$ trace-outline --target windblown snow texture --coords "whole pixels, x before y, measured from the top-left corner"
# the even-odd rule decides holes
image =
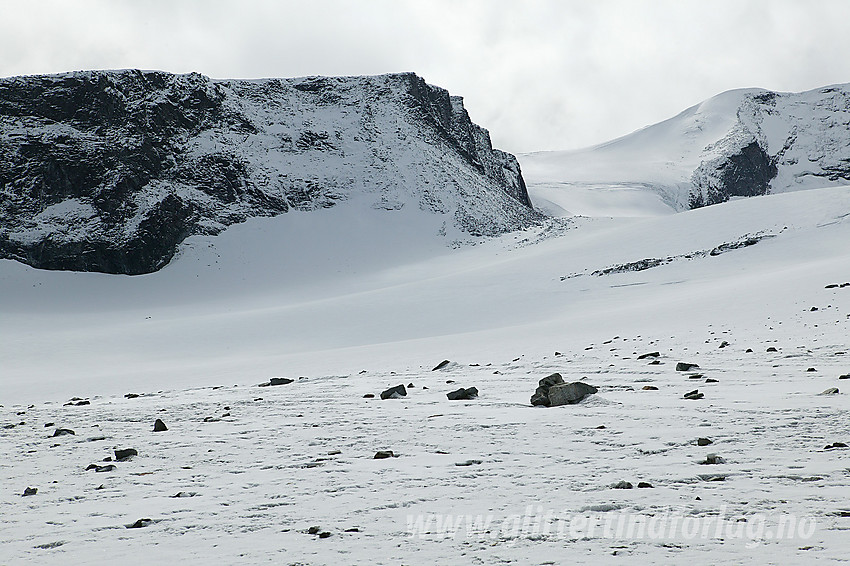
[[[408,206],[446,216],[447,223],[471,235],[493,235],[530,225],[540,218],[531,206],[516,158],[491,147],[488,131],[472,123],[460,99],[410,73],[369,77],[274,79],[252,81],[212,80],[202,75],[126,70],[80,72],[49,76],[18,77],[0,80],[0,258],[15,259],[38,268],[132,274],[154,272],[168,263],[185,237],[197,234],[216,234],[228,226],[253,217],[329,207],[354,195],[367,195],[377,208],[392,211]]]

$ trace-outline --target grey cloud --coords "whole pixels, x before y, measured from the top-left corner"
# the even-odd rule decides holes
[[[720,0],[710,3],[691,0],[536,0],[518,3],[505,0],[354,1],[186,0],[77,0],[73,1],[7,2],[0,25],[0,75],[33,74],[88,68],[154,68],[178,72],[197,71],[218,78],[384,73],[411,70],[463,97],[473,118],[489,129],[496,145],[515,152],[576,147],[602,142],[672,116],[687,107],[726,89],[757,86],[779,90],[802,90],[850,80],[850,37],[844,29],[850,18],[850,3],[840,0]]]

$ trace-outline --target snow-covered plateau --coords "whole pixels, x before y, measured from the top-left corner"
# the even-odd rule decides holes
[[[0,564],[547,564],[835,564],[850,561],[850,401],[850,187],[825,179],[823,187],[732,200],[676,213],[658,192],[601,178],[572,193],[523,159],[532,202],[551,216],[532,212],[518,229],[477,236],[439,211],[414,205],[375,207],[376,192],[352,191],[330,207],[293,207],[284,214],[248,218],[211,233],[188,235],[165,267],[141,276],[39,269],[8,258],[0,261]],[[554,373],[599,389],[576,404],[543,408],[529,403],[540,380]],[[83,219],[96,215],[88,198],[74,197],[40,217]],[[475,387],[478,397],[449,401],[448,392]],[[404,384],[406,396],[382,399],[382,391]],[[481,199],[492,204],[493,187],[478,179]],[[467,194],[456,205],[474,209]],[[168,428],[154,433],[157,418]]]

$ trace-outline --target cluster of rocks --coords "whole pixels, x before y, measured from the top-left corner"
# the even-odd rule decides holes
[[[537,388],[530,401],[533,406],[541,406],[550,407],[571,404],[576,404],[582,401],[587,396],[598,392],[598,388],[583,382],[578,382],[566,383],[560,373],[554,373],[540,380]]]
[[[128,448],[124,449],[117,449],[113,451],[115,456],[114,461],[119,462],[125,462],[138,455],[138,451],[133,448]],[[86,471],[93,470],[96,472],[109,472],[118,468],[113,464],[96,464],[92,463],[85,469]],[[110,457],[106,457],[102,462],[112,462],[114,458]]]
[[[478,398],[479,390],[475,387],[461,388],[446,394],[448,400],[472,400]],[[407,389],[413,387],[413,384],[408,384],[407,388],[403,383],[389,388],[380,393],[381,400],[394,399],[400,399],[407,396]],[[374,398],[374,394],[365,394],[364,398]],[[453,381],[448,381],[452,383]]]
[[[315,535],[321,539],[329,538],[333,534],[328,531],[323,531],[320,526],[312,526],[307,529],[306,533],[310,535]]]
[[[84,471],[93,471],[102,473],[114,471],[118,467],[110,462],[125,462],[131,460],[134,456],[138,456],[138,451],[134,448],[114,449],[114,457],[108,456],[101,461],[105,463],[92,463],[86,467]],[[54,438],[68,436],[76,436],[75,431],[69,428],[57,427],[49,438]],[[145,527],[152,523],[152,519],[141,519],[129,525],[124,525],[128,528],[140,528]],[[163,432],[169,430],[161,419],[157,418],[154,423],[153,432]],[[77,406],[89,404],[89,400],[84,400],[75,397],[64,406]],[[32,496],[38,494],[38,488],[32,487],[27,487],[21,496]],[[95,436],[87,439],[88,441],[105,440],[106,436]],[[138,397],[138,394],[126,394],[126,398],[130,399]],[[54,422],[46,422],[44,428],[56,426]]]
[[[611,488],[616,489],[634,489],[633,483],[623,480],[611,485]],[[653,488],[654,486],[647,482],[639,482],[637,487],[642,489],[645,488]]]

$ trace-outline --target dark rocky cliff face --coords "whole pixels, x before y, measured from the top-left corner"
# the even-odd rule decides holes
[[[445,216],[468,234],[491,235],[527,226],[540,218],[533,210],[515,157],[491,148],[488,132],[471,122],[461,100],[411,74],[360,77],[218,82],[197,74],[179,75],[131,70],[0,79],[0,258],[15,259],[39,268],[138,274],[155,271],[168,263],[183,240],[192,234],[214,234],[245,218],[332,206],[355,195],[367,195],[378,208],[395,209],[410,205]]]
[[[702,162],[691,177],[690,208],[723,202],[737,196],[748,197],[771,193],[846,184],[850,178],[850,85],[836,85],[800,93],[778,93],[770,91],[754,90],[742,96],[736,111],[736,123],[727,135],[705,150],[715,155]]]
[[[777,175],[778,170],[774,161],[756,141],[752,141],[736,151],[710,161],[702,163],[693,176],[694,189],[690,194],[690,208],[696,208],[728,201],[732,196],[746,197],[762,195],[769,193],[771,180]]]

